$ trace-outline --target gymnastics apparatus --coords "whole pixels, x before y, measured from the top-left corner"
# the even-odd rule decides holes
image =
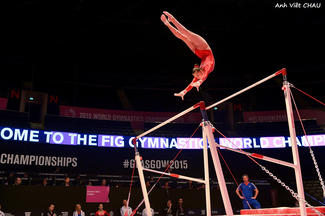
[[[147,215],[151,216],[149,197],[150,193],[164,175],[180,179],[189,180],[205,184],[206,212],[206,216],[211,216],[210,190],[209,177],[208,154],[208,148],[212,158],[220,189],[225,210],[227,216],[233,216],[233,210],[229,197],[218,153],[220,146],[224,149],[246,155],[251,160],[255,163],[265,172],[289,192],[299,203],[299,208],[285,208],[255,209],[241,210],[241,214],[250,215],[300,215],[304,216],[311,215],[325,215],[325,207],[315,207],[311,205],[305,200],[303,183],[295,128],[294,121],[294,115],[292,105],[293,100],[295,108],[297,108],[294,99],[292,95],[291,88],[296,88],[287,81],[286,69],[284,68],[257,82],[213,104],[206,107],[204,102],[202,101],[192,106],[180,113],[172,117],[152,128],[137,136],[133,141],[135,152],[135,158],[136,166],[133,168],[137,168],[141,187],[143,195],[143,200],[132,213],[133,216],[144,202]],[[209,122],[206,111],[219,105],[257,86],[281,74],[283,77],[283,84],[282,89],[284,92],[286,111],[288,122],[293,159],[293,163],[254,153],[249,153],[244,151],[238,147],[232,148],[220,145],[215,140],[213,132],[217,132],[235,146],[237,146],[225,136]],[[167,167],[164,172],[144,168],[141,162],[142,158],[137,148],[137,140],[166,125],[194,110],[199,108],[203,119],[200,125],[202,127],[203,147],[204,173],[204,179],[195,178],[167,172],[169,168],[179,155],[182,149],[176,155]],[[297,193],[260,163],[255,159],[263,160],[280,165],[292,168],[294,169],[297,189]],[[161,174],[161,175],[152,187],[147,192],[143,171]],[[325,190],[324,183],[319,170],[315,157],[311,148],[310,151],[321,185],[325,197]],[[298,110],[296,109],[301,124],[306,137],[307,135],[302,123]],[[130,200],[132,181],[134,174],[133,170],[128,201]],[[193,136],[197,128],[191,137]]]
[[[210,184],[209,181],[208,150],[209,148],[222,197],[226,215],[233,216],[233,209],[229,197],[224,176],[219,157],[219,154],[224,161],[230,173],[232,174],[230,169],[221,154],[219,148],[221,147],[224,149],[246,155],[251,160],[283,187],[299,202],[299,208],[287,208],[255,209],[241,210],[241,214],[250,215],[300,215],[304,216],[309,215],[324,215],[325,211],[325,207],[316,207],[312,206],[305,200],[303,183],[294,120],[292,101],[305,135],[307,137],[302,121],[290,88],[294,88],[322,104],[325,104],[313,97],[295,87],[287,81],[286,69],[284,68],[257,82],[213,104],[206,107],[204,102],[202,101],[192,106],[180,113],[161,123],[136,137],[133,141],[135,153],[135,160],[136,166],[133,168],[127,204],[130,200],[132,185],[135,169],[137,168],[143,196],[143,200],[134,210],[130,216],[133,216],[142,204],[145,203],[145,212],[147,216],[152,216],[149,199],[149,195],[153,189],[164,175],[180,179],[189,180],[205,184],[206,215],[211,216]],[[261,84],[281,74],[283,77],[283,84],[282,89],[284,93],[287,117],[293,158],[293,162],[289,162],[254,153],[249,153],[244,151],[237,146],[210,123],[206,111],[219,105]],[[170,167],[182,151],[182,147],[166,168],[164,172],[150,169],[144,168],[142,164],[140,154],[137,148],[137,140],[187,114],[199,107],[203,119],[199,126],[189,139],[193,136],[200,126],[202,127],[203,147],[204,175],[203,179],[190,177],[168,172]],[[193,74],[194,78],[188,87],[179,93],[174,95],[183,98],[186,93],[195,87],[199,90],[199,86],[206,80],[209,74],[214,69],[214,58],[211,49],[205,40],[200,36],[188,30],[183,26],[168,12],[164,12],[161,19],[164,23],[176,37],[184,41],[187,45],[201,60],[201,66],[195,65],[193,69]],[[255,159],[262,160],[288,167],[293,168],[295,172],[295,176],[297,192],[292,189]],[[160,174],[160,176],[152,187],[147,191],[143,171]],[[325,186],[314,154],[307,139],[312,159],[325,197]],[[232,148],[220,145],[215,141],[214,132],[218,133],[229,141],[236,148]],[[173,27],[170,22],[175,25]],[[232,175],[236,183],[236,179]]]

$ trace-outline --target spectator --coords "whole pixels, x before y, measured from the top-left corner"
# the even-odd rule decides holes
[[[257,209],[261,208],[261,207],[260,203],[256,200],[257,197],[259,192],[257,188],[253,183],[249,182],[249,178],[247,174],[242,175],[243,183],[240,184],[236,190],[236,192],[240,199],[242,199],[243,207],[244,209],[248,209],[253,208]]]
[[[69,187],[70,185],[70,178],[67,176],[66,176],[64,181],[64,185],[65,187]]]
[[[27,181],[26,184],[31,185],[32,183],[32,178],[30,177],[28,173],[24,173],[23,178],[24,179],[28,180]]]
[[[15,179],[15,181],[14,185],[17,186],[21,185],[22,181],[22,179],[18,177]]]
[[[199,190],[203,189],[204,191],[205,187],[205,184],[203,182],[201,185],[197,187],[197,190]]]
[[[101,184],[101,186],[107,186],[107,182],[106,179],[102,179]]]
[[[52,176],[50,181],[52,186],[56,186],[57,185],[57,181],[55,177],[56,176]]]
[[[44,187],[48,186],[48,179],[46,177],[42,179],[41,187],[42,186]]]
[[[188,189],[191,190],[192,190],[194,186],[193,187],[193,183],[190,179],[188,182]]]
[[[83,185],[83,182],[80,175],[78,174],[75,179],[75,185],[79,185],[77,186]]]
[[[141,215],[144,216],[148,216],[145,210],[145,208],[144,208]],[[154,216],[154,211],[151,207],[151,216]]]
[[[7,182],[4,184],[9,185],[13,185],[15,182],[15,173],[14,172],[10,172],[7,178]]]
[[[132,212],[132,208],[128,206],[128,204],[127,200],[124,199],[123,201],[123,205],[120,209],[120,212],[121,216],[131,216]]]
[[[166,198],[169,199],[170,197],[170,193],[169,189],[171,188],[169,184],[169,181],[166,181],[164,185],[162,187],[164,190]]]
[[[45,216],[57,216],[58,215],[55,211],[55,206],[52,202],[51,205],[50,203],[48,209],[44,215]]]
[[[161,187],[167,190],[171,188],[169,184],[169,181],[166,181],[164,185]]]
[[[92,186],[93,185],[91,181],[89,180],[87,184],[87,186]]]
[[[0,216],[5,216],[4,212],[2,210],[1,211],[2,207],[0,203]]]
[[[183,205],[183,198],[179,198],[178,201],[178,205],[176,211],[176,216],[182,216],[186,215],[186,212]]]
[[[150,181],[148,179],[145,184],[147,189],[151,188],[150,187]]]
[[[97,210],[95,216],[110,216],[110,214],[108,212],[104,210],[104,208],[103,204],[99,204],[98,208],[98,212]]]
[[[169,200],[168,199],[166,208],[163,209],[163,216],[172,216],[176,215],[174,213],[174,211],[172,207],[172,202],[173,201]]]
[[[83,212],[80,204],[76,204],[75,209],[74,213],[73,211],[73,216],[85,216],[84,210]]]

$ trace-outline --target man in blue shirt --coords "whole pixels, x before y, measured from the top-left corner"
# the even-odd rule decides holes
[[[250,209],[252,208],[257,209],[261,208],[261,207],[260,203],[256,200],[256,198],[259,192],[257,188],[253,183],[249,182],[249,178],[247,174],[242,175],[243,183],[240,184],[236,190],[236,192],[240,199],[242,199],[244,209]]]

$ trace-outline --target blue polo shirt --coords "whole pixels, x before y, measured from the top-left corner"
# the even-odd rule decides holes
[[[237,189],[242,192],[243,196],[247,199],[251,199],[251,197],[253,197],[255,193],[254,194],[254,189],[255,191],[256,187],[253,183],[249,182],[247,184],[243,183],[240,184]]]

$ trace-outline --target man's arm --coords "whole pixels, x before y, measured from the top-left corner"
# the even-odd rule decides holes
[[[254,197],[251,198],[256,199],[259,193],[259,190],[256,188],[254,189],[255,193]]]
[[[244,199],[244,197],[240,194],[239,187],[236,189],[236,193],[240,199]]]

